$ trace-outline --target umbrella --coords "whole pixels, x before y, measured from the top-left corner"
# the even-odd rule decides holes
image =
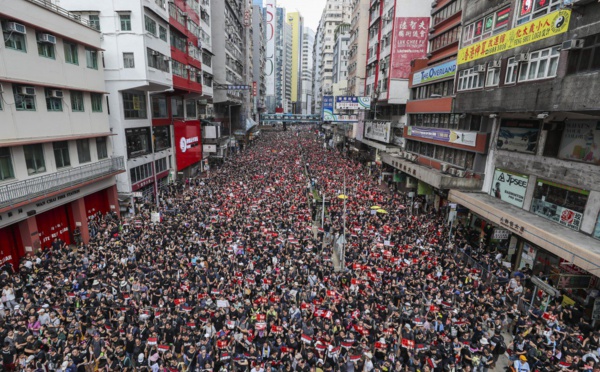
[[[344,195],[345,194],[340,194],[339,196],[338,194],[338,199],[348,199],[348,196]]]
[[[383,209],[379,209],[378,208],[377,213],[385,214],[389,213],[385,210]]]
[[[371,207],[370,208],[370,209],[375,210],[381,209],[381,207],[376,205],[375,205]]]

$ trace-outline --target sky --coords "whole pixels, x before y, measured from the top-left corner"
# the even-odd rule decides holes
[[[284,7],[288,13],[299,11],[304,18],[304,26],[311,28],[314,32],[316,30],[327,0],[277,0],[277,7]]]

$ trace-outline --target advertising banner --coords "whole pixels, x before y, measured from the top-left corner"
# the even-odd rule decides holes
[[[571,14],[571,10],[559,10],[545,16],[519,26],[507,31],[460,49],[458,55],[458,65],[463,64],[529,44],[566,32],[568,30]]]
[[[334,97],[332,96],[323,96],[322,107],[322,115],[323,121],[333,121],[334,119]]]
[[[537,149],[537,145],[540,128],[540,121],[535,121],[504,120],[501,125],[498,137],[497,148],[502,150],[522,152],[524,153],[535,154]]]
[[[370,139],[377,140],[382,142],[389,143],[391,134],[391,122],[367,121],[364,126],[364,137]]]
[[[533,212],[547,219],[551,220],[576,231],[579,231],[581,223],[583,219],[583,214],[573,210],[539,199],[534,198],[532,202],[532,208]]]
[[[335,108],[339,110],[370,110],[371,97],[343,96],[336,96]]]
[[[390,66],[390,79],[410,79],[411,61],[420,58],[425,58],[427,54],[429,25],[430,21],[430,17],[395,17],[394,30],[392,50]]]
[[[189,121],[185,122],[181,121],[175,121],[174,126],[176,154],[177,170],[182,170],[202,160],[202,153],[203,149],[201,145],[201,135],[199,121]]]
[[[527,176],[505,171],[501,169],[495,169],[494,176],[490,193],[493,196],[517,207],[522,208],[528,183],[528,178]]]
[[[435,140],[474,147],[476,146],[477,138],[477,134],[474,132],[464,132],[447,129],[433,128],[415,127],[411,126],[408,129],[408,135],[411,136]]]
[[[454,76],[456,72],[456,59],[417,72],[413,74],[412,83],[414,85],[422,84]]]
[[[266,95],[275,95],[275,76],[274,72],[275,62],[275,32],[276,24],[275,17],[276,9],[275,0],[265,0],[265,20],[266,24],[265,39],[266,46],[265,63],[265,73]]]
[[[563,133],[559,153],[559,158],[569,160],[580,161],[600,165],[600,122],[596,121],[568,121]]]

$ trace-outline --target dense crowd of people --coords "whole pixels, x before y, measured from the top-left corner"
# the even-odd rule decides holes
[[[411,212],[402,193],[388,193],[366,174],[363,166],[324,146],[313,130],[267,133],[244,151],[205,178],[170,188],[160,196],[161,222],[150,222],[151,204],[139,207],[139,215],[127,220],[108,214],[91,222],[91,242],[74,247],[56,242],[52,247],[23,260],[17,273],[3,270],[0,279],[3,288],[0,315],[3,367],[7,371],[319,371],[421,371],[483,371],[503,368],[505,351],[513,360],[510,365],[517,371],[598,371],[599,335],[586,323],[579,307],[563,307],[558,299],[545,311],[521,311],[515,302],[525,291],[519,279],[509,276],[485,247],[471,247],[466,243],[467,227],[457,225],[450,240],[446,216],[435,210]],[[492,273],[505,281],[484,279],[480,270],[456,256],[459,247],[488,264]],[[314,226],[311,188],[330,202],[323,225]],[[346,224],[345,270],[334,270],[333,253]],[[517,337],[505,339],[508,331]],[[346,203],[337,196],[347,195]]]

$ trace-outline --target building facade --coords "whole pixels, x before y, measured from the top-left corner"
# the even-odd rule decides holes
[[[0,262],[18,268],[20,258],[50,246],[55,239],[60,239],[68,244],[89,240],[88,219],[99,213],[120,212],[115,176],[124,172],[124,157],[113,154],[115,136],[109,123],[104,70],[101,55],[101,34],[94,19],[90,21],[51,4],[42,2],[1,0],[0,5],[0,21],[3,37],[0,47],[0,152],[2,159],[0,163],[0,237],[1,245]]]
[[[335,40],[333,52],[333,64],[332,68],[333,84],[333,92],[334,96],[344,96],[348,95],[347,87],[348,81],[347,71],[348,69],[348,50],[350,38],[350,24],[342,23],[336,27],[334,36]]]
[[[254,62],[253,67],[252,92],[254,113],[256,113],[255,120],[257,123],[259,119],[258,117],[259,113],[266,108],[266,103],[265,99],[266,95],[266,82],[265,78],[266,58],[266,44],[265,40],[266,26],[262,6],[254,4],[252,13],[253,47],[252,58]]]
[[[500,244],[507,246],[506,259],[514,267],[519,268],[529,264],[535,272],[550,276],[558,287],[570,294],[586,297],[574,288],[583,288],[588,291],[599,286],[594,278],[600,265],[600,218],[600,162],[598,152],[600,142],[599,105],[596,99],[600,26],[596,21],[600,15],[600,6],[597,2],[573,1],[567,7],[558,1],[540,1],[514,0],[467,4],[463,11],[463,32],[457,61],[455,113],[492,128],[482,193],[450,191],[450,200],[468,208],[479,220],[473,223],[481,226],[487,236],[495,237],[495,231],[507,231]]]
[[[323,31],[321,25],[319,25],[315,33],[315,39],[313,45],[313,50],[312,59],[313,67],[312,72],[313,84],[312,88],[313,92],[313,99],[311,107],[314,114],[321,114],[322,110],[322,91],[320,74],[321,72],[321,63],[322,59],[321,50],[322,39],[320,35]]]
[[[313,113],[312,108],[314,99],[313,90],[313,52],[315,37],[315,32],[311,29],[305,26],[304,30],[302,52],[302,61],[301,74],[302,78],[301,85],[302,89],[301,100],[301,114],[305,115]]]
[[[291,104],[292,106],[291,113],[301,114],[302,103],[301,101],[302,93],[301,82],[302,84],[302,59],[303,47],[304,25],[304,19],[299,12],[287,13],[287,19],[291,29],[291,93]]]
[[[369,23],[369,0],[354,0],[352,4],[352,9],[350,33],[350,44],[348,50],[348,95],[355,96],[364,96],[366,63],[367,51],[368,33],[363,31],[368,29]]]

